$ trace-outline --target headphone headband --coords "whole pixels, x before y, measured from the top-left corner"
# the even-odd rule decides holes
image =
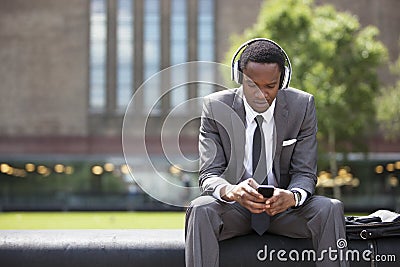
[[[285,66],[284,71],[285,72],[280,75],[284,75],[284,79],[281,88],[283,89],[288,87],[291,79],[292,71],[291,63],[289,58],[283,48],[280,46],[275,42],[269,39],[265,38],[256,38],[249,40],[241,45],[236,51],[233,56],[231,62],[231,79],[235,81],[240,84],[241,84],[240,75],[243,75],[239,72],[241,72],[239,64],[239,60],[235,61],[237,56],[241,51],[245,49],[251,44],[257,41],[265,41],[270,43],[277,47],[284,55],[285,58],[287,63],[287,66]]]

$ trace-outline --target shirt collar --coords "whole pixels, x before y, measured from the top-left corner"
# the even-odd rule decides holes
[[[273,101],[270,107],[265,111],[261,113],[255,111],[248,103],[246,98],[244,94],[243,95],[246,118],[247,125],[249,125],[253,122],[255,117],[258,115],[262,115],[264,119],[268,124],[273,117],[273,116],[275,108],[276,98]]]

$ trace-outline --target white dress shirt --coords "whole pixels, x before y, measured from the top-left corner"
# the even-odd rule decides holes
[[[276,187],[278,185],[272,170],[273,170],[273,157],[275,150],[273,146],[277,143],[274,139],[274,129],[275,125],[273,113],[274,114],[276,100],[274,100],[269,108],[263,113],[259,113],[253,110],[248,103],[245,97],[243,96],[244,100],[244,104],[246,117],[246,128],[245,135],[246,137],[244,162],[245,172],[244,178],[247,179],[252,177],[253,168],[252,164],[253,148],[253,139],[255,130],[257,126],[255,119],[256,115],[261,115],[264,119],[262,125],[266,147],[266,162],[268,178],[268,184]]]

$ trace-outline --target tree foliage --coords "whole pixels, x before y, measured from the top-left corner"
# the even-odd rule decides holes
[[[349,143],[353,145],[352,149],[362,149],[359,145],[371,128],[375,112],[373,100],[379,90],[379,84],[377,74],[377,68],[387,60],[387,49],[377,38],[379,32],[376,27],[370,26],[362,28],[355,15],[345,12],[338,12],[332,5],[316,6],[312,0],[270,0],[265,2],[261,10],[256,24],[240,35],[232,36],[232,50],[227,54],[229,58],[238,46],[245,41],[252,38],[263,37],[271,39],[279,43],[285,50],[291,60],[293,71],[291,86],[311,93],[315,96],[319,131],[318,137],[322,148],[326,151],[335,153],[337,149],[343,150]]]
[[[383,90],[381,94],[377,97],[375,102],[376,106],[378,123],[379,123],[385,137],[390,140],[394,140],[400,137],[400,79],[398,79],[396,84],[392,86],[389,86]],[[400,77],[400,55],[397,60],[391,67],[392,73]]]

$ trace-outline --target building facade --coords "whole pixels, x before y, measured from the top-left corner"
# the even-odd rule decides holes
[[[123,114],[131,97],[137,88],[153,74],[172,65],[199,60],[222,62],[229,45],[229,37],[235,33],[240,33],[255,22],[263,0],[240,1],[236,0],[129,0],[16,1],[6,0],[0,2],[0,58],[2,63],[0,67],[1,92],[0,119],[0,153],[12,154],[27,153],[78,153],[82,154],[103,153],[119,153]],[[363,25],[374,24],[381,30],[380,38],[389,49],[391,60],[398,56],[398,47],[400,18],[398,1],[388,0],[378,3],[372,0],[353,1],[329,0],[320,0],[316,3],[332,3],[340,10],[349,11],[357,15]],[[188,89],[179,94],[171,94],[167,100],[158,104],[151,115],[157,126],[159,118],[183,100],[209,93],[210,89]],[[141,99],[135,103],[139,112],[152,104],[161,87],[146,91]]]
[[[200,77],[211,77],[215,73],[200,68],[163,78],[152,78],[154,82],[152,89],[145,90],[130,103],[131,98],[144,82],[160,71],[171,66],[191,61],[208,61],[223,62],[230,44],[229,39],[232,34],[239,34],[255,23],[263,1],[258,0],[44,0],[37,1],[15,0],[1,0],[0,8],[0,161],[5,162],[16,160],[23,162],[46,160],[50,161],[58,158],[103,161],[108,158],[124,159],[121,138],[125,110],[131,104],[136,118],[141,121],[146,120],[147,153],[162,154],[160,133],[167,114],[182,102],[192,98],[201,97],[217,89],[213,87],[195,84],[180,88],[157,100],[166,84],[171,84],[174,79],[196,80]],[[379,28],[381,41],[388,47],[391,60],[395,60],[399,54],[400,1],[394,0],[359,0],[355,1],[335,0],[316,0],[317,4],[332,4],[341,11],[350,11],[358,16],[362,25],[373,24]],[[184,154],[193,155],[197,153],[198,120],[185,117],[185,110],[177,119],[181,118],[184,125],[180,130],[179,143]],[[395,153],[400,151],[400,142],[390,143],[379,137],[370,141],[369,147],[371,152]],[[141,133],[143,129],[132,128],[132,142],[142,143]],[[183,126],[178,123],[165,132],[171,133],[171,140],[176,138],[176,127]],[[386,82],[391,82],[389,74],[382,70],[381,77]]]

